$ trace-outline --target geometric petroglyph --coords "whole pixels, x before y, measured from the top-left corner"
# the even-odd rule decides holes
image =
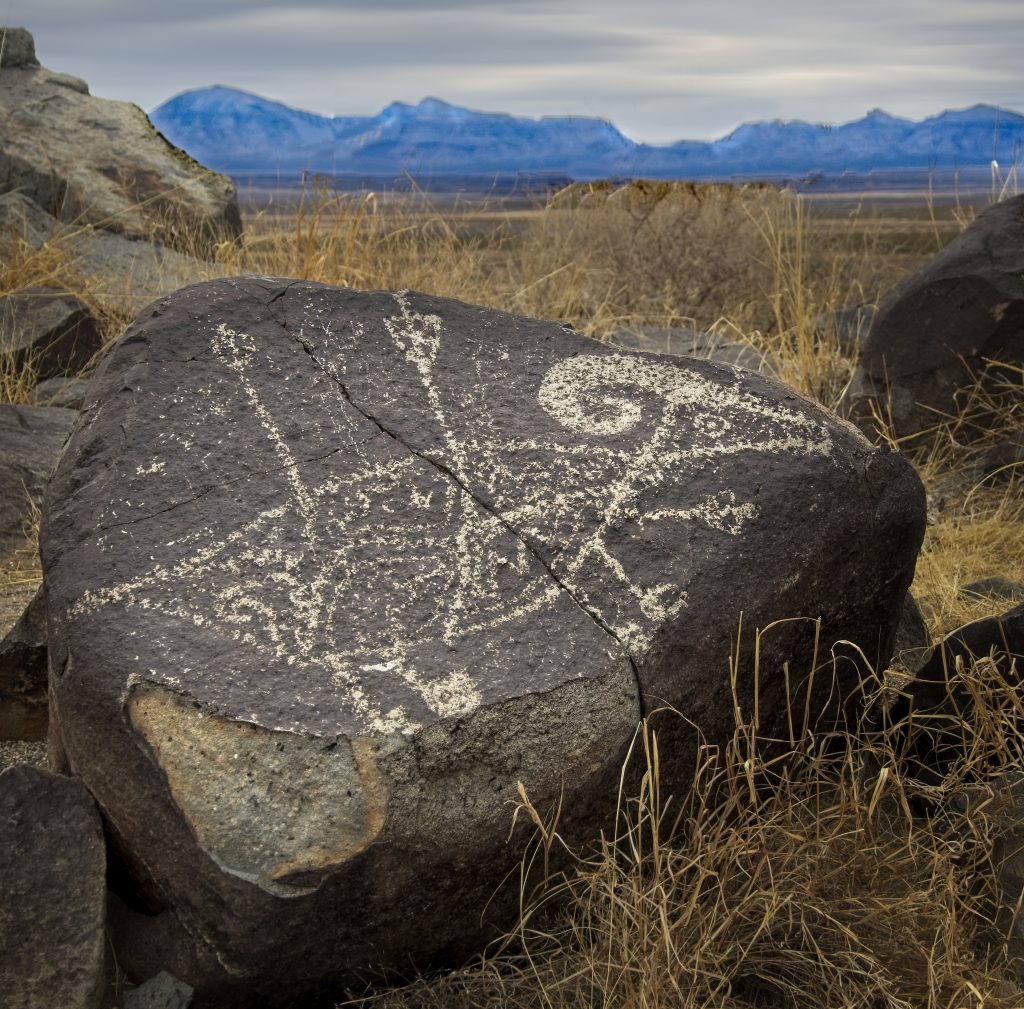
[[[122,498],[111,503],[94,547],[115,557],[112,569],[129,571],[80,596],[69,611],[74,620],[114,606],[131,614],[159,614],[177,628],[178,639],[147,643],[173,650],[190,627],[223,643],[218,655],[230,669],[260,662],[310,694],[310,711],[327,692],[351,714],[353,733],[411,735],[428,721],[466,715],[494,698],[497,681],[519,648],[537,691],[565,677],[564,663],[548,668],[542,614],[560,606],[635,658],[642,657],[658,628],[688,605],[676,558],[668,578],[639,572],[622,537],[654,542],[659,527],[692,523],[723,537],[736,537],[759,515],[756,501],[739,499],[727,478],[709,492],[706,477],[743,452],[831,457],[829,427],[814,411],[750,392],[738,372],[707,375],[692,367],[604,349],[554,360],[529,390],[538,423],[512,431],[490,418],[476,391],[458,399],[437,375],[447,333],[438,314],[416,312],[403,292],[370,334],[355,320],[343,334],[312,302],[300,326],[289,329],[287,360],[280,347],[219,321],[208,325],[208,384],[174,400],[177,446],[166,443],[128,475]],[[371,340],[384,341],[391,368],[411,383],[407,398],[426,420],[394,432],[375,419],[374,404],[347,382],[351,349]],[[201,474],[174,468],[170,457],[202,461],[223,446],[200,452],[203,424],[226,425],[233,418],[246,437],[230,450],[241,461],[254,452],[273,464],[252,465],[230,510],[220,506],[230,488],[195,484]],[[189,521],[159,547],[163,560],[146,564],[134,542],[148,518],[125,519],[163,481],[185,483],[194,493],[160,509],[162,516],[178,508]],[[292,414],[296,361],[305,362],[303,407],[329,425],[331,451],[309,456]],[[146,668],[142,647],[136,678],[188,692],[205,672]],[[292,727],[285,713],[275,725],[255,711],[250,719],[272,729]]]

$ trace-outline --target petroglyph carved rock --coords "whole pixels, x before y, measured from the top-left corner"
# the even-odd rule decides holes
[[[748,628],[793,615],[823,618],[822,643],[849,638],[873,656],[888,649],[923,527],[923,493],[908,467],[788,389],[739,369],[616,351],[557,326],[420,295],[358,292],[252,277],[194,286],[152,306],[103,361],[50,491],[41,542],[49,596],[53,745],[99,799],[118,852],[139,888],[127,902],[148,902],[148,916],[125,915],[122,955],[145,978],[165,968],[219,1006],[324,995],[380,963],[396,969],[470,952],[515,910],[516,886],[482,909],[521,853],[525,827],[505,845],[517,781],[545,808],[564,795],[569,837],[594,830],[614,800],[619,764],[643,707],[667,699],[718,741],[730,731],[733,713],[727,665],[741,610]],[[781,726],[781,661],[808,662],[814,627],[791,625],[762,645],[763,725]],[[667,769],[694,740],[666,726],[663,750]],[[750,664],[739,664],[740,702],[751,701]],[[858,675],[849,663],[841,689]]]

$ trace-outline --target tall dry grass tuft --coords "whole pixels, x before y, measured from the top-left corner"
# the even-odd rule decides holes
[[[1012,601],[996,592],[964,591],[970,584],[992,578],[1024,586],[1024,369],[1019,364],[987,360],[972,374],[965,362],[965,387],[954,412],[946,414],[936,412],[933,426],[913,435],[897,438],[883,415],[875,417],[881,439],[911,459],[926,488],[928,499],[928,524],[912,588],[925,613],[933,635],[942,636],[965,623],[1005,611]]]
[[[492,953],[467,968],[358,1001],[359,1006],[554,1009],[612,1006],[628,1009],[737,1009],[818,1006],[840,1009],[1003,1008],[1021,1005],[1004,939],[1010,922],[999,909],[1000,891],[997,852],[1013,823],[1004,816],[1007,788],[1024,759],[1021,683],[990,657],[955,670],[953,687],[971,699],[966,723],[951,733],[937,716],[890,724],[866,721],[860,732],[823,739],[807,733],[780,751],[777,741],[760,739],[740,716],[730,745],[700,748],[690,782],[668,782],[660,766],[657,735],[646,720],[639,728],[629,760],[640,764],[640,785],[635,797],[621,796],[616,817],[595,851],[574,855],[571,870],[527,904],[517,928]],[[912,757],[921,732],[944,733],[954,757],[938,782],[920,779]],[[558,837],[524,794],[519,805],[541,827],[534,858]],[[865,711],[878,719],[882,685],[866,699]]]

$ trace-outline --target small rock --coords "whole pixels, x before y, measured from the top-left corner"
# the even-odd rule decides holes
[[[189,1009],[193,996],[193,988],[164,971],[124,995],[124,1009]]]
[[[977,467],[974,479],[980,481],[998,482],[1007,480],[1014,476],[1024,476],[1024,432],[1018,432],[997,440],[981,454],[977,461]]]
[[[968,665],[975,659],[994,655],[1010,682],[1017,682],[1024,667],[1024,605],[1020,605],[1003,614],[971,622],[955,630],[930,649],[916,665],[914,679],[905,685],[901,694],[889,709],[890,723],[896,725],[909,725],[909,716],[913,713],[927,716],[934,724],[946,716],[960,717],[960,713],[971,709],[972,699],[967,688],[951,678],[959,661]],[[962,742],[958,736],[949,740],[922,731],[913,733],[910,746],[922,780],[940,782],[951,764],[962,753]]]
[[[39,381],[75,373],[81,370],[102,347],[102,340],[91,312],[83,302],[61,288],[39,287],[20,290],[17,294],[0,299],[0,345],[12,358],[12,364],[17,370],[29,366]]]
[[[904,600],[899,623],[897,627],[893,650],[894,658],[898,659],[906,653],[915,654],[931,646],[931,637],[921,609],[915,598],[908,591]]]
[[[56,408],[0,404],[0,557],[12,551],[25,541],[33,510],[41,507],[44,488],[77,415],[75,411]]]
[[[0,66],[4,69],[30,69],[39,67],[39,62],[36,56],[33,36],[25,28],[17,27],[1,27],[0,32]]]
[[[713,334],[684,327],[657,327],[635,326],[617,330],[610,342],[621,347],[639,351],[696,358],[739,367],[764,374],[775,374],[775,369],[770,360],[751,346],[734,342]]]
[[[78,410],[83,406],[86,391],[88,387],[88,381],[80,378],[54,378],[37,384],[33,391],[34,405],[66,408]]]
[[[0,989],[6,1009],[97,1009],[105,986],[105,846],[100,819],[90,795],[78,781],[34,767],[19,764],[0,773],[0,877],[3,881],[3,898],[0,902]]]
[[[0,643],[0,739],[19,740],[43,739],[46,735],[48,720],[47,680],[46,611],[45,589],[41,586],[20,619]]]
[[[833,336],[837,341],[841,352],[848,357],[857,357],[867,336],[876,313],[875,305],[858,305],[821,314],[816,321],[817,335],[822,338]]]
[[[1005,599],[1011,602],[1024,601],[1024,585],[997,576],[993,576],[969,583],[963,586],[960,591],[961,596],[980,599],[987,598]]]

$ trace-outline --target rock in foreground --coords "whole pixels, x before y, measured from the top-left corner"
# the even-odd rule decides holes
[[[122,895],[138,912],[129,938],[146,977],[162,968],[196,988],[196,1004],[290,1004],[329,995],[380,965],[398,971],[467,954],[515,912],[516,886],[481,912],[522,851],[523,827],[505,844],[518,781],[544,809],[564,792],[569,836],[608,822],[621,758],[643,708],[669,701],[718,742],[733,728],[728,662],[741,611],[748,630],[791,615],[822,619],[822,645],[850,639],[872,657],[887,655],[924,526],[923,493],[911,469],[792,391],[748,371],[615,350],[555,325],[420,295],[357,292],[304,283],[251,278],[198,285],[157,303],[104,358],[47,499],[42,546],[49,598],[53,742],[97,798],[136,892]],[[813,623],[785,623],[763,639],[759,705],[764,730],[784,731],[782,661],[792,660],[793,680],[811,664]],[[665,731],[665,769],[691,751],[693,734]],[[754,676],[741,662],[738,699],[750,711]],[[853,662],[839,664],[841,692],[859,676]],[[812,710],[834,685],[819,675]]]
[[[105,927],[105,853],[102,828],[92,799],[80,783],[25,764],[0,772],[0,877],[3,881],[3,898],[0,902],[0,991],[5,1009],[92,1009],[99,1006],[104,985]]]

